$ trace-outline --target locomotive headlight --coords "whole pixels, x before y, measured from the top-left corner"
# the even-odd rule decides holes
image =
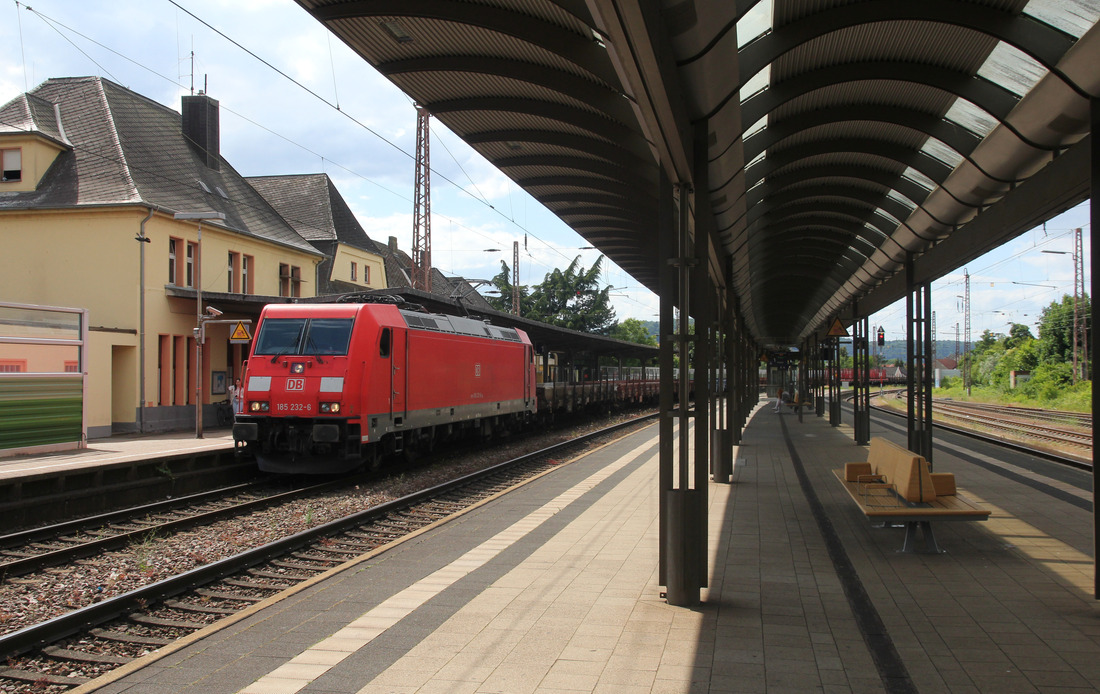
[[[304,373],[305,369],[305,363],[301,362],[295,362],[290,365],[290,372],[293,374],[299,374]]]
[[[266,401],[251,401],[249,405],[250,412],[269,412],[269,403]]]
[[[321,413],[325,413],[334,414],[339,413],[341,409],[341,404],[338,402],[321,402],[319,408]]]

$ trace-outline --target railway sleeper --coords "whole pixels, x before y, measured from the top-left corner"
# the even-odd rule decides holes
[[[196,630],[203,628],[208,625],[204,622],[165,619],[142,613],[132,613],[127,618],[136,623],[151,626],[165,627]]]
[[[163,603],[168,607],[178,610],[208,614],[221,615],[231,615],[236,614],[239,610],[202,605],[174,600],[170,600]]]
[[[90,682],[92,678],[76,676],[63,676],[12,668],[2,668],[0,672],[0,677],[20,681],[33,683],[37,686],[41,684],[63,686],[72,688]]]
[[[272,591],[281,591],[291,587],[296,583],[286,583],[278,585],[268,582],[262,582],[245,580],[230,578],[225,578],[222,582],[227,585],[242,588]]]
[[[214,599],[238,601],[242,602],[253,603],[259,602],[265,598],[257,596],[249,596],[212,590],[203,588],[199,588],[194,591],[198,595]]]
[[[135,658],[124,656],[99,654],[63,648],[55,646],[48,646],[42,649],[42,653],[54,659],[79,662],[121,665],[131,662]]]
[[[315,562],[309,564],[294,562],[290,562],[283,560],[271,560],[271,565],[283,568],[306,571],[315,572],[319,569]]]
[[[342,559],[335,557],[303,552],[299,553],[295,553],[291,556],[309,561],[313,561],[321,563],[327,563],[331,566],[340,563]]]
[[[309,575],[280,573],[272,571],[268,571],[253,569],[249,569],[249,574],[258,578],[266,578],[299,581],[305,580],[316,574],[312,570]]]
[[[93,636],[104,640],[152,646],[167,646],[175,641],[171,639],[137,635],[100,628],[91,629],[89,633]]]

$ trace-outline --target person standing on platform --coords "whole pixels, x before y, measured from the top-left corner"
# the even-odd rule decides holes
[[[777,392],[776,402],[774,407],[774,411],[779,411],[782,405],[783,388],[781,386]]]
[[[238,378],[233,385],[229,388],[234,414],[242,414],[242,404],[243,402],[241,380]]]

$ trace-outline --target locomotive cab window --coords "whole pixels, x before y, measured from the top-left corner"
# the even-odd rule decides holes
[[[328,318],[322,319],[287,318],[283,319],[266,319],[260,327],[256,340],[255,354],[272,356],[289,355],[346,355],[353,325],[353,320]]]
[[[391,349],[391,328],[383,328],[380,339],[380,346],[379,353],[381,358],[389,358]]]

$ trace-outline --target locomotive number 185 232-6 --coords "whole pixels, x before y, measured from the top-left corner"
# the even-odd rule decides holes
[[[311,404],[307,403],[278,403],[274,406],[276,411],[296,412],[311,412]]]

